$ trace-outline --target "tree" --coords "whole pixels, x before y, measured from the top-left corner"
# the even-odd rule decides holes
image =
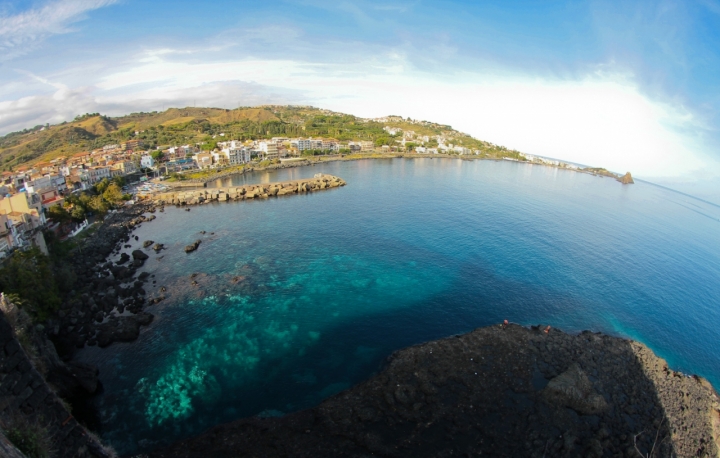
[[[108,204],[105,201],[102,196],[98,195],[91,198],[89,204],[89,208],[94,212],[100,216],[104,216],[107,212],[109,208]]]
[[[53,206],[48,209],[48,217],[54,221],[60,224],[64,224],[69,223],[72,219],[71,214],[61,205],[58,204]]]
[[[154,150],[156,151],[152,151],[150,154],[154,161],[159,162],[160,162],[163,160],[164,156],[164,154],[162,150]]]
[[[394,140],[387,136],[383,136],[378,138],[375,140],[375,146],[379,146],[388,145],[394,143]]]
[[[122,192],[120,188],[117,184],[111,183],[103,193],[102,196],[104,200],[111,204],[116,204],[122,200],[123,196]]]
[[[54,270],[49,258],[41,253],[37,246],[25,251],[17,251],[5,264],[0,270],[0,290],[10,294],[17,294],[21,300],[21,305],[35,320],[45,320],[52,311],[57,309],[61,302],[60,291],[55,277]]]
[[[216,149],[217,147],[217,141],[213,140],[203,143],[201,147],[203,151],[212,151]]]
[[[82,222],[86,219],[85,210],[82,206],[78,205],[74,206],[71,212],[70,212],[72,220],[77,223],[81,223]]]
[[[95,184],[95,189],[98,194],[101,194],[106,190],[110,183],[110,180],[104,177],[101,181]]]

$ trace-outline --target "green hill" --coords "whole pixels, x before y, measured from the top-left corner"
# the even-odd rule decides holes
[[[330,137],[343,141],[356,140],[371,140],[379,144],[395,144],[402,136],[392,136],[383,129],[387,126],[412,131],[418,136],[442,136],[449,143],[483,151],[493,156],[516,155],[506,149],[456,131],[449,126],[425,121],[414,121],[395,116],[387,117],[381,122],[311,107],[291,106],[242,107],[232,110],[213,108],[172,108],[162,112],[136,113],[112,118],[95,113],[79,116],[73,121],[50,126],[39,126],[0,137],[0,170],[13,170],[24,166],[132,139],[142,139],[147,147],[165,147],[173,145],[210,143],[212,136],[245,140],[277,136]]]

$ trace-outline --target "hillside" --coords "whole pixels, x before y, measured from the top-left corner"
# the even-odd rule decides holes
[[[402,134],[391,135],[383,129],[391,127],[413,132],[418,137],[430,136],[429,146],[435,146],[438,140],[474,149],[479,149],[493,156],[508,155],[507,149],[474,138],[454,130],[450,126],[392,116],[376,120],[365,119],[346,114],[311,107],[289,106],[242,107],[232,110],[213,108],[171,108],[163,112],[135,113],[113,118],[96,113],[79,116],[74,120],[56,125],[37,126],[0,137],[0,170],[15,170],[19,167],[30,165],[132,139],[142,139],[147,147],[167,147],[172,145],[209,143],[214,136],[241,139],[256,139],[276,136],[331,137],[341,141],[372,140],[378,145],[393,144],[402,138]]]

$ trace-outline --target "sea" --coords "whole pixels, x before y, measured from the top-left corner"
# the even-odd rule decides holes
[[[94,399],[102,437],[121,454],[139,453],[194,435],[215,425],[250,416],[277,416],[312,407],[380,371],[389,355],[401,348],[508,320],[523,325],[545,324],[572,333],[588,330],[634,339],[648,345],[674,369],[702,376],[720,387],[720,207],[646,182],[623,185],[613,179],[549,167],[504,161],[394,158],[325,163],[312,166],[236,175],[209,184],[216,187],[308,178],[322,172],[344,178],[348,186],[307,194],[251,201],[212,203],[185,210],[170,206],[134,232],[131,251],[149,239],[167,248],[150,256],[143,269],[153,275],[146,287],[149,297],[165,295],[166,300],[147,308],[156,318],[133,343],[116,343],[107,348],[86,347],[77,358],[98,365],[104,391]],[[197,252],[184,253],[184,246],[201,239]]]

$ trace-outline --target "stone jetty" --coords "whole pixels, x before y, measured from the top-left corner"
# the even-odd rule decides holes
[[[153,198],[156,202],[161,203],[179,205],[193,205],[216,201],[244,200],[306,193],[345,186],[346,182],[338,177],[325,174],[316,174],[313,178],[265,184],[247,185],[237,187],[211,188],[169,192],[156,194]]]

